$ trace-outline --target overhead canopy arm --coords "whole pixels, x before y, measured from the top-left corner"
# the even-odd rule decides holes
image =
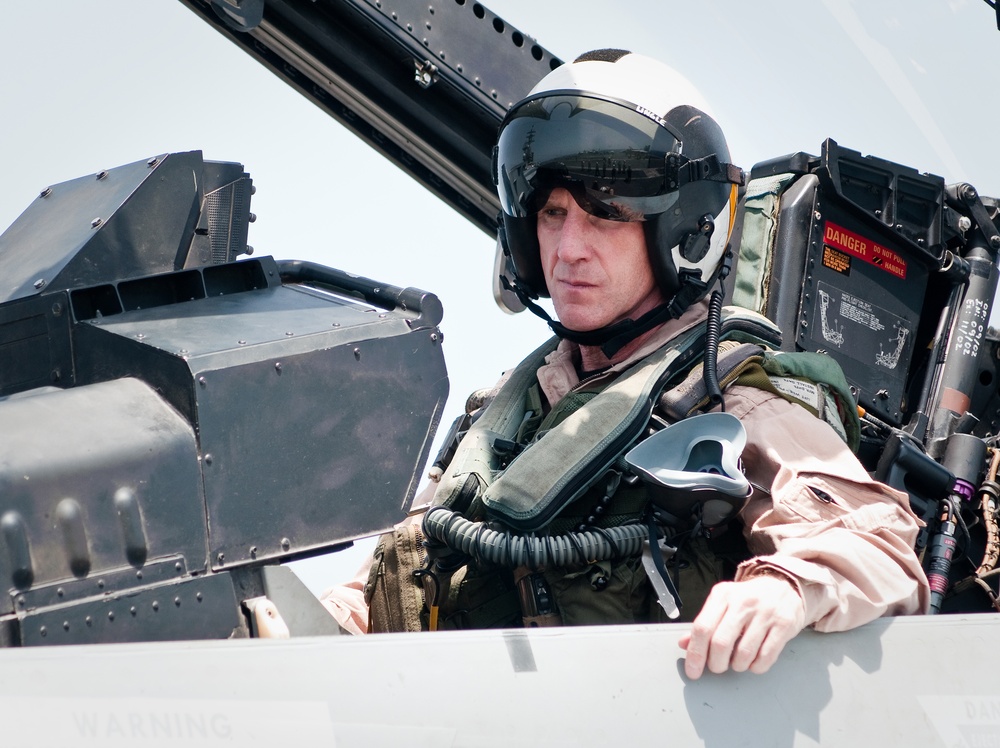
[[[358,0],[181,0],[185,5],[486,232],[493,235],[499,206],[492,181],[490,156],[498,126],[507,108],[561,61],[476,2],[461,0],[395,0],[391,3]]]

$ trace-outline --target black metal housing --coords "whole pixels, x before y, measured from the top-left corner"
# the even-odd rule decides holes
[[[836,359],[843,369],[860,405],[894,427],[902,425],[914,404],[908,398],[925,361],[915,359],[933,337],[952,280],[934,276],[945,263],[948,236],[945,230],[945,186],[942,178],[847,149],[827,139],[819,157],[798,153],[754,166],[750,178],[786,173],[797,175],[781,195],[773,254],[780,259],[771,265],[765,314],[783,329],[785,350],[823,351]]]
[[[228,262],[244,241],[250,195],[212,207],[190,176],[202,162],[198,153],[170,155],[52,188],[47,197],[64,196],[60,202],[33,204],[0,240],[0,268],[35,264],[22,278],[34,276],[42,253],[52,281],[37,286],[19,281],[0,311],[0,581],[0,645],[225,637],[250,633],[239,603],[267,592],[264,565],[316,554],[383,531],[402,518],[412,497],[449,389],[440,342],[441,303],[431,293],[393,286],[309,263],[258,258]],[[240,164],[214,164],[212,173],[239,175],[226,185],[250,183]],[[80,231],[80,215],[106,215],[92,236]],[[47,237],[41,251],[30,238]]]

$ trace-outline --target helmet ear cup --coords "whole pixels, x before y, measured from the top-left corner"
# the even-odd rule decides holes
[[[548,297],[549,295],[543,273],[537,236],[536,221],[535,217],[517,218],[502,213],[499,223],[515,278],[522,291],[530,298]]]
[[[495,303],[504,312],[510,314],[517,314],[527,309],[514,289],[517,280],[515,271],[513,270],[502,219],[498,219],[498,233],[495,254],[493,278],[493,295]]]
[[[644,222],[646,244],[654,276],[658,286],[667,299],[672,298],[679,289],[680,285],[676,267],[672,257],[672,249],[673,245],[665,234],[667,227],[667,221],[662,221],[660,215]]]

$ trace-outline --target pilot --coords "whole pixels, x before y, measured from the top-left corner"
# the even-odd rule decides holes
[[[680,639],[688,678],[729,670],[762,673],[772,666],[785,644],[807,625],[822,632],[850,629],[881,616],[925,612],[929,589],[913,546],[919,526],[905,495],[871,479],[848,445],[854,402],[831,387],[814,389],[836,404],[824,416],[780,392],[738,376],[717,380],[714,338],[707,345],[711,359],[680,378],[694,390],[703,385],[710,409],[735,416],[746,434],[741,465],[752,494],[724,521],[710,527],[699,515],[676,516],[649,501],[654,490],[607,461],[606,444],[637,417],[648,430],[651,410],[635,403],[657,402],[654,424],[675,422],[659,398],[665,372],[692,351],[700,362],[706,325],[719,332],[721,299],[707,299],[729,270],[728,247],[742,172],[731,164],[726,139],[694,88],[675,71],[647,57],[620,50],[598,50],[554,70],[509,111],[500,129],[493,165],[500,198],[498,296],[544,317],[557,337],[500,380],[482,407],[470,406],[472,424],[430,489],[432,506],[381,538],[369,570],[324,594],[324,604],[352,632],[559,624],[595,624],[687,620],[692,626]],[[646,525],[652,532],[643,552],[614,533]],[[603,555],[580,547],[589,538],[611,549]],[[555,320],[536,301],[550,298]]]

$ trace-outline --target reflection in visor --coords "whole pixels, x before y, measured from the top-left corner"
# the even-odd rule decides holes
[[[622,104],[577,96],[563,95],[544,97],[526,102],[510,114],[500,136],[497,149],[497,178],[502,209],[512,217],[526,217],[537,213],[544,205],[549,193],[556,186],[568,189],[582,209],[598,217],[620,221],[634,221],[666,211],[677,200],[677,192],[667,189],[665,156],[679,147],[679,141],[666,127]]]

